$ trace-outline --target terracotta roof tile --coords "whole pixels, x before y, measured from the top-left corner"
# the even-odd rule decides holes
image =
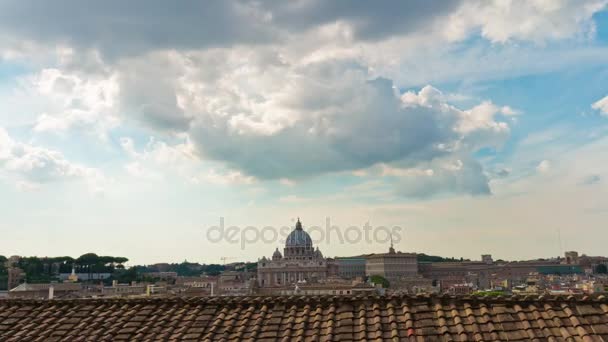
[[[368,297],[293,297],[273,297],[129,299],[88,299],[45,301],[17,300],[0,300],[0,341],[224,341],[247,340],[290,341],[555,341],[608,341],[608,302],[606,298],[574,300],[570,298],[471,298],[418,296]]]

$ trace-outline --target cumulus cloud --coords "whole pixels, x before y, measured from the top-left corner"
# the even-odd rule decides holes
[[[477,161],[470,159],[465,160],[457,159],[455,160],[440,160],[431,162],[422,172],[411,172],[412,176],[401,177],[397,182],[397,189],[398,193],[404,196],[419,198],[425,198],[441,194],[467,194],[475,196],[491,194],[491,190],[488,184],[489,180],[483,171],[482,167]]]
[[[194,176],[190,179],[193,183],[197,184],[204,183],[209,183],[219,185],[250,185],[256,183],[256,179],[253,177],[245,175],[238,171],[220,171],[213,169],[208,171]]]
[[[131,86],[120,86],[126,93],[138,94],[141,99],[172,98],[171,108],[157,115],[177,120],[170,122],[128,111],[139,121],[160,132],[185,134],[189,139],[189,156],[220,162],[227,170],[199,173],[187,177],[218,183],[227,182],[249,184],[255,179],[266,180],[298,179],[336,172],[362,170],[378,164],[398,164],[400,168],[412,169],[436,159],[444,158],[465,161],[461,171],[439,168],[428,193],[441,192],[439,185],[453,184],[447,192],[479,194],[489,193],[487,179],[480,165],[468,157],[479,148],[500,148],[511,132],[509,126],[502,118],[513,114],[511,109],[485,101],[469,109],[461,109],[449,103],[448,96],[431,86],[401,94],[390,79],[373,77],[365,66],[352,59],[310,62],[281,60],[277,51],[255,53],[232,49],[181,54],[173,51],[169,56],[157,56],[166,73],[161,78],[171,80],[171,85],[146,82],[144,73],[134,72]],[[140,164],[130,164],[131,171],[141,175],[159,146],[146,148],[144,152],[137,152],[131,139],[122,139],[123,148]],[[213,60],[216,72],[210,73],[200,61]],[[484,186],[469,181],[475,173]]]
[[[276,36],[273,28],[266,25],[270,17],[256,9],[255,3],[236,1],[215,1],[203,2],[187,0],[175,5],[156,0],[138,0],[127,2],[111,0],[95,4],[85,4],[76,0],[64,0],[54,3],[39,3],[35,1],[26,0],[17,2],[0,4],[0,30],[4,36],[11,36],[38,42],[52,46],[58,43],[66,44],[82,49],[93,47],[100,49],[103,54],[112,58],[119,56],[138,54],[159,49],[187,49],[217,46],[228,46],[240,42],[264,42]]]
[[[450,60],[440,67],[422,56],[438,56],[473,35],[480,35],[485,45],[488,41],[512,49],[513,55],[521,55],[513,42],[528,41],[543,44],[553,40],[586,37],[594,33],[593,14],[606,7],[606,0],[505,2],[501,1],[390,1],[382,5],[369,2],[303,0],[295,2],[255,1],[182,1],[177,7],[160,1],[108,1],[91,6],[72,0],[46,5],[27,0],[0,4],[0,43],[25,41],[27,56],[35,56],[36,46],[47,52],[53,46],[55,67],[45,67],[23,82],[47,102],[33,127],[37,132],[89,128],[104,138],[108,130],[123,124],[149,128],[164,139],[187,138],[187,143],[174,145],[155,140],[139,152],[132,140],[122,139],[121,144],[132,160],[124,167],[131,175],[153,176],[152,164],[176,165],[200,158],[221,163],[221,167],[200,178],[229,180],[246,183],[252,179],[293,180],[341,171],[364,173],[376,165],[386,165],[409,174],[387,176],[404,178],[403,193],[422,197],[410,180],[418,178],[430,189],[445,187],[447,192],[481,194],[490,192],[482,165],[470,156],[481,148],[499,149],[507,138],[518,110],[486,100],[470,108],[458,108],[435,87],[427,86],[401,94],[404,84],[426,85],[429,73],[453,78],[463,74]],[[592,106],[604,113],[607,109],[603,99]],[[19,55],[2,48],[2,56]],[[433,175],[415,173],[432,169]],[[445,167],[458,162],[459,168]]]
[[[319,26],[327,25],[337,22],[343,22],[347,24],[355,38],[366,40],[384,38],[399,34],[403,34],[421,30],[426,30],[437,21],[443,19],[445,15],[459,6],[462,1],[458,0],[450,0],[439,2],[434,2],[417,0],[411,1],[403,1],[395,0],[385,1],[380,5],[374,2],[341,0],[334,1],[308,0],[309,1],[287,2],[263,1],[262,6],[268,13],[272,14],[272,23],[291,32],[310,29]]]
[[[449,39],[456,40],[463,40],[474,30],[481,30],[481,36],[495,43],[503,43],[513,40],[532,41],[540,43],[550,40],[570,38],[578,35],[585,37],[595,34],[595,24],[592,16],[606,7],[608,0],[595,0],[583,1],[569,0],[553,1],[535,0],[520,2],[493,0],[495,1],[467,1],[449,16],[444,25],[444,32]]]
[[[193,145],[188,140],[174,145],[170,145],[164,141],[160,141],[153,137],[151,137],[142,152],[138,152],[135,147],[133,139],[128,137],[121,137],[120,142],[121,146],[126,153],[132,158],[143,161],[151,161],[160,164],[170,165],[171,164],[177,164],[181,162],[192,160],[195,154]]]
[[[595,110],[597,110],[604,116],[608,116],[608,96],[605,97],[592,104],[592,108]]]
[[[185,170],[190,162],[194,160],[194,152],[192,144],[188,141],[171,145],[163,141],[159,141],[152,136],[141,151],[138,151],[132,138],[126,137],[120,139],[120,144],[125,153],[130,157],[130,160],[124,167],[128,174],[136,178],[147,180],[162,180],[164,176],[163,170],[170,169],[176,170],[180,173],[186,172]]]
[[[362,170],[379,163],[388,164],[396,163],[405,168],[413,168],[436,158],[454,156],[462,160],[480,148],[499,148],[509,135],[509,125],[500,118],[513,114],[512,110],[486,101],[469,109],[460,109],[448,102],[448,97],[432,86],[401,94],[390,79],[373,77],[367,67],[352,59],[328,60],[312,62],[282,59],[280,52],[273,49],[256,51],[236,48],[184,53],[152,54],[144,66],[137,60],[124,60],[115,72],[121,93],[120,108],[125,121],[135,120],[161,133],[188,136],[188,143],[182,146],[170,146],[158,141],[150,143],[142,152],[137,152],[131,139],[122,139],[122,146],[138,164],[128,164],[130,174],[144,175],[152,167],[150,163],[160,151],[182,151],[177,154],[220,162],[226,170],[202,176],[187,175],[209,180],[226,179],[245,184],[252,182],[246,177],[277,180],[310,177],[333,172]],[[149,103],[158,110],[152,114],[137,110]],[[148,75],[153,75],[160,82],[149,82]],[[488,192],[479,187],[473,193]],[[484,175],[479,174],[482,182],[488,181]],[[209,62],[213,63],[213,69],[206,68]],[[467,161],[466,170],[472,162]]]
[[[20,189],[24,189],[33,190],[46,183],[73,180],[83,180],[87,182],[91,191],[98,192],[104,190],[101,188],[104,177],[101,171],[97,169],[88,167],[68,161],[61,153],[57,151],[19,142],[12,139],[4,129],[0,127],[0,170],[16,177],[16,183]]]
[[[543,160],[537,165],[536,170],[537,172],[543,174],[548,173],[551,169],[552,166],[550,161],[548,160]]]
[[[453,0],[437,2],[431,1],[383,1],[382,5],[367,1],[338,1],[306,0],[291,2],[263,1],[210,1],[202,3],[194,0],[180,1],[179,5],[158,1],[135,0],[127,2],[112,0],[91,5],[75,0],[64,0],[47,4],[29,0],[0,4],[0,38],[14,37],[17,41],[36,42],[53,46],[65,44],[82,49],[95,48],[111,58],[144,54],[151,51],[172,49],[189,50],[231,46],[242,44],[256,45],[283,42],[287,37],[337,24],[344,26],[344,34],[354,41],[382,40],[397,36],[433,35],[451,40],[463,40],[476,31],[489,41],[502,43],[512,40],[543,41],[594,33],[593,14],[606,7],[606,0],[577,1],[573,0],[550,1],[536,0],[523,2],[501,1],[469,1]]]
[[[366,69],[351,61],[341,61],[282,68],[281,76],[287,87],[273,93],[273,89],[241,88],[240,75],[233,75],[233,82],[218,84],[214,90],[231,94],[217,110],[210,110],[219,100],[199,94],[190,94],[189,102],[198,104],[189,112],[196,113],[189,133],[203,155],[207,158],[225,162],[231,167],[263,179],[296,178],[331,172],[365,168],[378,163],[404,162],[413,164],[458,150],[472,151],[480,146],[498,146],[508,135],[508,126],[493,119],[499,108],[488,103],[470,110],[461,110],[443,101],[438,90],[427,86],[418,93],[408,93],[401,96],[389,79],[369,79]]]
[[[63,132],[72,128],[80,129],[84,128],[89,129],[104,138],[107,131],[118,124],[119,120],[116,114],[116,98],[119,91],[115,76],[103,77],[99,75],[71,73],[54,68],[46,68],[32,76],[24,77],[21,81],[21,88],[36,100],[42,102],[41,107],[45,108],[46,112],[39,114],[33,130],[40,132]]]

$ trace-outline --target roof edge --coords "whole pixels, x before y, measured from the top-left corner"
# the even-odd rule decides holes
[[[295,302],[304,304],[328,302],[393,301],[418,301],[488,303],[533,302],[548,302],[597,303],[603,303],[608,304],[608,298],[603,295],[596,296],[552,295],[531,295],[521,296],[517,295],[507,296],[461,296],[426,294],[424,295],[390,295],[386,296],[374,295],[339,296],[326,295],[312,296],[254,296],[198,297],[156,297],[134,298],[79,298],[44,300],[38,299],[26,299],[6,298],[0,299],[0,306],[9,304],[80,303],[84,304],[99,303],[160,303],[217,304],[282,304]]]

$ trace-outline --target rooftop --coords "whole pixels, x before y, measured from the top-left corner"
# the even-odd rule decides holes
[[[236,340],[253,339],[265,341],[323,341],[330,340],[353,341],[381,340],[432,341],[608,341],[608,300],[604,297],[576,299],[572,297],[502,297],[396,296],[387,297],[367,296],[344,297],[340,296],[281,296],[275,297],[150,298],[142,299],[84,299],[47,301],[25,300],[0,300],[0,341],[38,340],[43,341],[164,340],[194,341],[205,340]]]
[[[10,290],[10,292],[14,292],[37,291],[42,291],[49,290],[50,287],[52,287],[57,291],[75,291],[81,289],[81,285],[78,283],[49,283],[37,284],[23,283]]]

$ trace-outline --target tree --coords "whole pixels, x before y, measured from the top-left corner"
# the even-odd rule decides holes
[[[389,281],[383,277],[378,275],[374,275],[370,277],[370,281],[374,284],[381,284],[383,288],[388,288],[390,285]]]
[[[599,274],[607,274],[608,272],[608,267],[604,264],[600,264],[596,266],[595,272]]]
[[[138,280],[138,275],[137,268],[133,267],[132,268],[120,270],[115,272],[110,279],[111,280],[117,280],[119,284],[120,283],[130,283]]]

